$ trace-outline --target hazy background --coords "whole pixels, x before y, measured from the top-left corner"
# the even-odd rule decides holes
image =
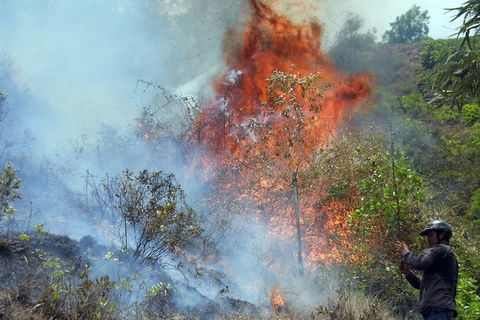
[[[241,14],[244,1],[220,0],[199,1],[194,0],[132,1],[124,0],[0,0],[0,53],[9,56],[13,61],[19,85],[29,88],[31,94],[42,103],[33,115],[25,115],[25,124],[31,127],[44,153],[54,152],[55,146],[82,135],[93,136],[101,123],[123,125],[130,124],[140,108],[152,98],[135,85],[138,79],[159,83],[170,89],[177,89],[185,93],[208,92],[211,77],[222,70],[221,49],[222,36],[226,29],[242,19]],[[446,1],[394,1],[324,0],[318,4],[318,18],[326,24],[326,42],[333,36],[342,25],[345,18],[353,12],[365,17],[366,29],[376,28],[379,38],[389,27],[389,23],[416,3],[424,10],[428,10],[431,16],[430,35],[435,38],[447,38],[455,29],[442,8],[460,5],[464,0]]]
[[[321,0],[318,5],[321,7],[319,17],[327,26],[326,39],[328,43],[342,25],[342,21],[347,17],[353,13],[363,17],[365,22],[365,29],[369,30],[376,29],[379,41],[384,32],[390,29],[390,23],[395,21],[396,17],[404,13],[414,5],[419,6],[422,12],[428,10],[430,18],[430,29],[429,36],[435,39],[442,38],[447,38],[454,33],[459,24],[459,21],[451,22],[452,18],[452,13],[446,11],[445,8],[452,8],[460,6],[465,0],[428,0],[416,1],[406,0],[402,1],[396,0],[389,1],[375,0],[359,1],[361,0]]]

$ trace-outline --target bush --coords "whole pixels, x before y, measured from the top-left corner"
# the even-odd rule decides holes
[[[5,167],[4,171],[0,172],[0,222],[5,215],[6,214],[11,214],[15,211],[11,206],[12,201],[20,197],[19,188],[21,180],[16,177],[16,171],[10,163],[7,163]]]
[[[448,106],[443,106],[439,108],[434,110],[433,115],[436,120],[448,124],[455,124],[459,122],[459,113],[455,111],[455,110]]]
[[[471,196],[470,206],[467,212],[467,217],[472,220],[475,221],[479,221],[480,219],[480,189],[476,189],[473,193],[472,198]]]
[[[480,118],[480,106],[477,104],[466,104],[462,107],[461,114],[462,120],[464,121],[467,126],[471,126],[478,122]]]
[[[399,97],[398,100],[399,107],[402,112],[413,118],[417,118],[425,112],[427,107],[427,103],[423,99],[421,95],[417,93],[412,94],[405,96]]]
[[[379,301],[369,299],[359,293],[349,292],[340,289],[337,293],[337,297],[329,300],[326,306],[320,306],[311,314],[310,319],[315,320],[333,320],[337,319],[354,320],[362,320],[366,319],[371,320],[380,320],[397,319],[393,316],[389,315],[381,305]]]
[[[115,177],[106,176],[98,186],[87,178],[87,183],[92,189],[93,198],[97,203],[99,209],[105,213],[118,237],[124,250],[131,250],[136,258],[142,262],[162,263],[162,258],[168,253],[185,246],[203,232],[199,225],[199,220],[194,209],[187,205],[185,200],[186,196],[181,186],[177,183],[173,174],[167,175],[159,171],[151,172],[144,170],[135,175],[127,169],[122,175]]]
[[[474,279],[464,270],[460,269],[460,272],[458,281],[456,301],[458,314],[459,312],[458,320],[475,320],[480,319],[480,297],[478,294],[478,282]]]
[[[116,284],[107,276],[91,279],[89,275],[90,269],[87,264],[81,267],[82,263],[80,259],[68,262],[55,257],[52,253],[38,249],[32,249],[30,245],[25,245],[21,252],[16,254],[19,259],[10,257],[13,262],[3,266],[15,277],[22,277],[17,281],[13,282],[0,293],[0,319],[20,320],[27,319],[63,319],[67,320],[94,319],[119,319],[119,296],[115,288]],[[12,250],[19,250],[20,244],[17,242]],[[27,262],[24,266],[20,263],[23,259]]]

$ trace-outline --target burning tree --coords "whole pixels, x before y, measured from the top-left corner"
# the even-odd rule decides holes
[[[251,120],[251,127],[257,138],[254,154],[258,155],[270,162],[276,163],[279,175],[287,181],[277,181],[286,187],[290,176],[291,179],[293,207],[298,248],[297,255],[300,274],[303,274],[302,239],[299,193],[298,175],[308,164],[313,162],[315,155],[312,151],[323,146],[328,139],[326,130],[323,134],[316,134],[316,127],[324,125],[320,118],[321,105],[324,92],[329,85],[328,83],[322,84],[320,74],[316,73],[304,76],[300,73],[292,74],[277,71],[273,71],[271,78],[267,79],[268,85],[268,100],[262,104],[264,117],[258,117]],[[287,200],[286,207],[290,207]]]
[[[325,207],[318,204],[324,195],[316,191],[319,181],[304,179],[306,170],[335,133],[344,115],[370,95],[371,85],[368,75],[360,74],[348,77],[337,71],[334,65],[320,48],[322,31],[321,25],[315,21],[308,23],[295,23],[262,1],[250,0],[251,19],[247,20],[242,35],[233,29],[226,34],[224,55],[228,71],[214,82],[216,95],[198,116],[187,137],[194,144],[204,148],[203,164],[213,172],[211,199],[208,204],[227,215],[250,215],[268,222],[270,234],[290,242],[297,241],[300,272],[302,268],[302,254],[311,252],[311,248],[318,245],[318,238],[312,238],[306,249],[302,247],[303,227],[312,225],[317,217],[326,214]],[[321,237],[323,225],[316,229],[316,235]]]

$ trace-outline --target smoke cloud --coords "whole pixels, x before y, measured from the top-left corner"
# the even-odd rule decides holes
[[[4,0],[0,2],[0,26],[1,52],[11,57],[18,71],[19,81],[29,88],[31,94],[42,102],[43,107],[23,119],[41,144],[43,152],[55,152],[55,145],[83,135],[95,136],[101,123],[119,126],[129,124],[138,112],[138,108],[152,98],[134,88],[138,78],[159,83],[167,88],[194,94],[208,94],[210,79],[222,70],[223,64],[221,53],[223,35],[228,27],[234,27],[243,20],[245,1],[195,1],[181,0],[133,1],[129,0],[111,1],[87,0],[72,1]],[[325,42],[330,44],[343,20],[354,12],[365,18],[365,29],[376,28],[380,37],[397,16],[410,8],[416,1],[386,1],[372,0],[366,7],[364,2],[355,0],[325,1],[318,3],[315,15],[326,27]],[[443,12],[443,7],[460,5],[463,0],[458,0],[440,3],[431,0],[418,3],[423,10],[429,10],[431,17],[431,33],[433,37],[447,37],[454,28],[449,22],[450,17]],[[293,8],[310,5],[307,1],[303,2],[293,1]]]

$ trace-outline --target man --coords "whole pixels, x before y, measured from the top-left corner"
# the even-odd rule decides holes
[[[455,299],[458,274],[458,266],[455,255],[449,245],[449,241],[452,236],[452,230],[449,224],[442,220],[434,220],[425,227],[419,235],[426,236],[430,248],[417,255],[410,252],[407,245],[402,242],[397,241],[397,248],[402,260],[400,267],[402,273],[413,287],[420,290],[419,297],[419,302],[414,311],[421,313],[424,320],[450,320],[457,315],[455,303]],[[422,277],[418,278],[415,274],[410,271],[410,268],[423,271]]]

